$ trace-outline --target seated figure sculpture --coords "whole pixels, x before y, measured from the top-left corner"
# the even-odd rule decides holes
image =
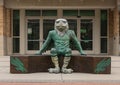
[[[79,51],[81,55],[84,55],[84,53],[81,46],[80,42],[78,41],[76,36],[74,32],[75,31],[69,30],[69,28],[68,23],[66,19],[59,18],[61,19],[58,19],[55,21],[54,30],[50,31],[45,42],[42,47],[36,54],[40,54],[40,55],[44,52],[45,52],[48,46],[51,42],[52,40],[54,45],[54,46],[55,47],[51,48],[50,55],[51,53],[51,59],[55,67],[56,68],[50,68],[47,70],[51,73],[57,73],[61,72],[66,73],[71,73],[74,71],[71,69],[67,69],[67,67],[70,61],[72,53],[72,51],[70,47],[70,41],[71,39],[76,47],[76,51],[77,50]],[[58,56],[64,56],[63,64],[62,68],[59,67]]]

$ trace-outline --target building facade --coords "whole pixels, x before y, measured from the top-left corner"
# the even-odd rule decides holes
[[[68,20],[69,25],[69,29],[74,30],[76,34],[78,39],[81,43],[82,47],[86,54],[102,54],[119,55],[120,51],[119,42],[120,44],[119,37],[119,10],[120,0],[0,0],[0,55],[19,55],[23,54],[24,55],[29,54],[33,54],[38,50],[40,49],[42,45],[46,38],[49,31],[54,29],[54,21],[58,18],[64,18]],[[77,52],[73,50],[73,54]]]

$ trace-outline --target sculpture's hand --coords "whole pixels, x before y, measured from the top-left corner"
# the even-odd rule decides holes
[[[87,54],[80,54],[83,56],[87,56]]]
[[[42,55],[42,52],[40,50],[36,52],[35,55]]]
[[[85,54],[82,50],[81,55],[86,56],[88,55],[86,54]]]

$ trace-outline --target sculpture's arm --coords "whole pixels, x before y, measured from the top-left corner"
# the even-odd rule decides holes
[[[52,37],[51,31],[50,31],[47,37],[47,38],[41,48],[36,54],[41,54],[46,51],[47,47],[48,47],[50,42],[51,42],[51,35]]]
[[[83,55],[85,54],[82,49],[82,47],[75,34],[74,31],[71,31],[71,36],[73,43],[74,41],[75,46],[82,56]]]

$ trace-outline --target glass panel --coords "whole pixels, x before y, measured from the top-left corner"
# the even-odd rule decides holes
[[[95,16],[95,11],[93,10],[80,10],[80,16]]]
[[[57,10],[43,10],[42,12],[42,16],[57,16]]]
[[[77,20],[71,19],[67,19],[69,25],[69,29],[74,31],[77,37]],[[70,45],[71,43],[70,48],[72,48],[74,51],[75,47],[73,46],[73,42],[71,40],[71,42]]]
[[[41,11],[39,10],[26,10],[25,13],[26,16],[41,16]]]
[[[13,36],[19,36],[20,34],[20,17],[19,10],[13,10]]]
[[[101,53],[107,53],[107,38],[101,38]]]
[[[78,16],[78,10],[63,10],[63,16]]]
[[[39,41],[28,41],[28,50],[39,50]]]
[[[19,10],[13,10],[13,19],[19,19],[20,18],[19,14]]]
[[[93,45],[92,42],[93,41],[81,41],[81,43],[83,50],[92,50],[93,48],[93,46],[91,45]]]
[[[71,19],[67,19],[69,25],[69,29],[74,31],[77,36],[77,20]]]
[[[80,30],[81,36],[81,43],[84,51],[85,50],[92,50],[93,48],[93,24],[92,19],[82,19],[81,21],[81,25],[79,26],[81,26]]]
[[[28,19],[27,26],[27,32],[28,46],[28,50],[39,50],[39,38],[40,40],[39,33],[39,26],[40,28],[39,24],[39,22],[40,24],[39,19]]]
[[[43,20],[43,34],[44,32],[43,39],[45,40],[47,38],[49,31],[54,29],[54,24],[55,20],[49,20],[45,19],[47,20]]]
[[[54,24],[55,20],[50,20],[47,19],[43,20],[43,31],[44,35],[43,33],[43,41],[44,39],[43,43],[45,41],[48,35],[49,31],[53,30],[54,28]],[[52,42],[49,46],[48,50],[49,50],[53,47],[53,43]]]
[[[31,40],[39,40],[39,19],[37,20],[28,20],[28,39]]]
[[[19,40],[20,42],[19,38],[13,38],[13,53],[19,53],[20,49],[20,47]]]
[[[107,36],[107,10],[101,10],[101,36]]]

